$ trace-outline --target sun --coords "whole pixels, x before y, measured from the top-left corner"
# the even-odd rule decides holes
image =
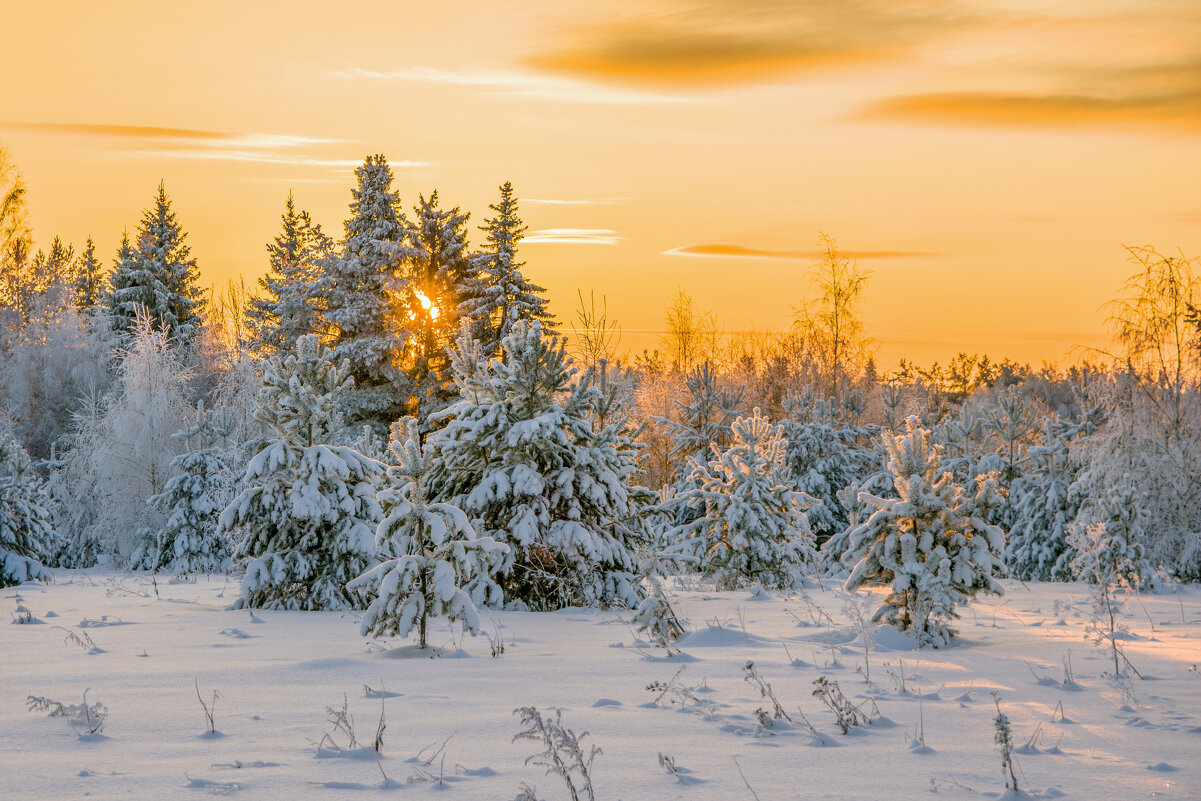
[[[423,310],[428,314],[431,320],[437,320],[440,314],[440,310],[436,304],[425,294],[419,290],[414,290],[414,293]]]

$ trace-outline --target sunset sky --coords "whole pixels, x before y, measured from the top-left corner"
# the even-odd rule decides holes
[[[1130,271],[1123,244],[1201,256],[1201,3],[1170,0],[995,2],[613,0],[587,3],[381,2],[43,2],[5,3],[0,137],[29,183],[32,222],[40,245],[56,233],[79,245],[89,233],[110,261],[124,227],[133,228],[163,178],[208,284],[260,276],[288,189],[331,233],[340,234],[355,167],[370,152],[389,156],[405,208],[430,190],[472,212],[473,240],[501,181],[514,181],[531,234],[523,250],[529,278],[547,287],[559,317],[571,317],[578,288],[606,296],[632,350],[653,344],[670,294],[682,285],[729,330],[784,326],[811,288],[804,277],[821,231],[873,271],[863,314],[886,367],[902,355],[926,364],[963,351],[1063,362],[1069,347],[1101,343],[1105,303]]]

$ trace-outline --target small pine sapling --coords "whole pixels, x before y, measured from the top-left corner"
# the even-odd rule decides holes
[[[663,648],[668,655],[679,654],[679,650],[674,644],[685,632],[684,626],[658,581],[654,581],[651,591],[638,607],[634,614],[633,621],[639,633],[645,632],[656,646]]]
[[[883,498],[860,492],[860,500],[876,508],[868,519],[849,533],[849,548],[843,560],[854,566],[845,588],[885,587],[891,590],[871,620],[883,621],[902,631],[912,630],[920,645],[938,647],[947,645],[956,632],[949,625],[958,615],[955,608],[979,593],[1004,594],[995,574],[1002,569],[1001,556],[1005,540],[1001,529],[984,521],[983,511],[995,507],[999,499],[996,477],[991,474],[977,477],[974,495],[957,484],[951,473],[941,470],[942,449],[931,442],[931,434],[913,415],[903,435],[882,434],[889,456],[888,466],[898,498]]]
[[[691,499],[704,510],[701,516],[675,528],[672,533],[679,541],[670,549],[688,561],[695,561],[704,575],[716,578],[720,590],[759,584],[766,588],[791,589],[803,586],[805,573],[812,572],[817,559],[814,538],[805,512],[818,501],[793,487],[791,474],[785,463],[786,442],[780,429],[755,409],[750,417],[739,417],[732,425],[734,439],[727,449],[712,445],[709,459],[693,459]]]
[[[431,449],[422,447],[416,419],[405,418],[393,425],[389,448],[397,464],[387,470],[388,487],[378,495],[386,513],[376,532],[376,550],[385,560],[348,584],[348,589],[373,597],[361,622],[361,633],[376,636],[406,636],[416,628],[419,649],[427,648],[429,619],[442,616],[461,624],[465,633],[477,634],[481,630],[478,610],[463,586],[472,578],[488,576],[492,564],[510,549],[490,538],[477,538],[467,515],[455,505],[430,501],[427,479],[431,470]]]

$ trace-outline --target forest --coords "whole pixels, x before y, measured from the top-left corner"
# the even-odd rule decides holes
[[[697,571],[724,586],[794,587],[806,576],[854,568],[857,582],[896,582],[877,562],[889,532],[911,527],[920,551],[902,558],[911,573],[939,547],[979,578],[950,584],[964,593],[991,575],[1043,580],[1079,579],[1087,551],[1113,554],[1115,576],[1141,589],[1201,577],[1201,408],[1198,403],[1198,284],[1189,258],[1131,246],[1131,276],[1107,309],[1113,348],[1086,354],[1068,369],[1030,366],[963,352],[944,366],[879,368],[859,303],[871,275],[823,234],[825,257],[809,269],[810,294],[789,330],[725,334],[715,312],[698,309],[682,287],[666,304],[660,348],[622,354],[620,325],[593,292],[557,316],[519,254],[524,227],[514,186],[503,184],[472,248],[469,214],[443,204],[435,190],[405,209],[381,154],[359,166],[342,234],[335,239],[287,196],[279,231],[266,247],[267,273],[252,292],[242,283],[207,291],[163,184],[109,266],[89,241],[78,250],[56,238],[35,251],[23,208],[24,186],[14,165],[5,162],[3,285],[0,289],[6,584],[39,577],[44,567],[110,565],[173,574],[246,569],[244,603],[285,608],[352,608],[372,596],[379,558],[455,551],[447,565],[477,603],[551,609],[579,603],[639,605],[646,577]],[[449,524],[422,523],[432,513]]]

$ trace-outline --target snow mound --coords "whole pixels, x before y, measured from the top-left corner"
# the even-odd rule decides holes
[[[686,634],[677,641],[676,645],[681,648],[690,647],[763,647],[774,645],[773,641],[736,629],[719,626],[709,626],[704,629]]]
[[[891,626],[882,625],[877,627],[872,631],[871,636],[878,650],[899,651],[910,651],[919,649],[918,641],[911,632],[901,632]]]

